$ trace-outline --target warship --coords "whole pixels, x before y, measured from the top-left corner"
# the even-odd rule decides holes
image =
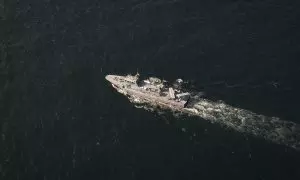
[[[167,81],[156,77],[140,78],[139,73],[135,75],[127,75],[123,76],[119,75],[107,75],[105,78],[118,92],[128,97],[129,101],[137,107],[141,107],[147,110],[161,109],[165,109],[180,113],[199,117],[203,119],[229,127],[239,132],[253,135],[275,143],[285,145],[299,150],[300,146],[300,125],[290,121],[285,121],[275,117],[269,117],[255,113],[245,109],[237,108],[227,104],[222,101],[213,101],[206,98],[203,92],[192,91],[184,87],[184,83],[182,79],[177,79],[174,83],[170,83]]]

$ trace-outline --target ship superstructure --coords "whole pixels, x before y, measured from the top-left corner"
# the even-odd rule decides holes
[[[168,82],[155,77],[151,77],[147,79],[141,80],[139,79],[139,75],[131,76],[132,75],[123,76],[111,75],[107,75],[106,78],[112,85],[117,91],[127,96],[131,102],[136,103],[146,103],[159,106],[163,108],[168,108],[172,110],[182,111],[187,106],[189,98],[191,97],[191,93],[187,92],[183,92],[181,89],[176,89],[168,84]]]

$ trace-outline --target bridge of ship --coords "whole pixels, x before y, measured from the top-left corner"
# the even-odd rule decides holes
[[[172,99],[178,101],[186,101],[187,99],[190,95],[190,93],[186,92],[181,92],[181,91],[177,89],[173,89],[172,87],[166,87],[163,83],[167,81],[163,81],[158,78],[154,77],[150,77],[147,79],[143,80],[144,84],[142,86],[138,86],[137,82],[139,77],[135,76],[128,75],[126,76],[119,76],[115,77],[115,80],[119,82],[121,86],[121,88],[125,88],[125,87],[129,89],[132,88],[137,90],[141,90],[141,88],[147,92],[151,92],[156,94],[158,96],[163,97],[167,97],[168,99]]]
[[[141,89],[147,92],[155,93],[157,95],[155,96],[165,97],[168,99],[172,99],[178,101],[176,102],[182,101],[186,102],[187,99],[190,95],[190,93],[186,92],[181,92],[181,91],[177,89],[173,89],[172,87],[166,87],[160,79],[153,77],[148,78],[150,79],[143,80],[145,84],[142,86],[138,86],[137,83],[132,84],[128,84],[128,87],[126,88],[131,88],[137,90],[141,90]],[[134,79],[132,78],[129,79],[132,80]],[[129,81],[131,82],[133,81]]]

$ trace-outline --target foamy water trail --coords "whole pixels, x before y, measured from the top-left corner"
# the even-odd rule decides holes
[[[284,145],[300,150],[300,125],[293,122],[289,121],[282,120],[276,117],[268,117],[263,115],[257,114],[248,110],[233,107],[223,102],[215,102],[204,99],[200,99],[190,108],[185,108],[186,112],[191,115],[200,117],[206,120],[224,125],[242,133],[246,133],[275,143]]]
[[[248,133],[258,137],[264,138],[266,140],[271,141],[278,144],[283,144],[288,146],[299,150],[300,146],[300,125],[293,122],[287,121],[282,120],[276,117],[268,117],[263,115],[257,114],[247,110],[233,107],[222,102],[214,102],[207,100],[203,99],[198,102],[194,104],[193,108],[189,109],[189,110],[194,112],[194,114],[204,119],[217,123],[223,124],[243,133]]]

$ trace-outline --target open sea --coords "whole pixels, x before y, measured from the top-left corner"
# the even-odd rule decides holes
[[[169,113],[161,115],[136,108],[126,98],[115,91],[105,79],[106,74],[126,75],[138,72],[144,76],[155,76],[171,81],[180,78],[191,82],[196,89],[206,92],[209,99],[223,101],[230,105],[267,116],[273,116],[300,124],[299,115],[300,88],[299,84],[300,70],[299,62],[300,54],[300,0],[294,0],[166,0],[25,0],[10,0],[0,2],[0,167],[0,180],[97,180],[101,179],[186,180],[300,180],[300,151],[276,144],[211,123],[202,119],[191,117],[176,117]]]

